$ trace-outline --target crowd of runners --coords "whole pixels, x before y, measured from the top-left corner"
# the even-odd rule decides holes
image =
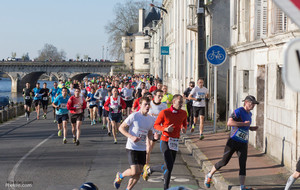
[[[118,189],[125,177],[129,177],[126,189],[131,190],[141,177],[147,181],[152,172],[162,172],[164,179],[164,189],[168,189],[178,149],[180,134],[185,133],[189,129],[193,134],[199,117],[199,139],[203,140],[204,119],[206,103],[209,97],[208,89],[204,87],[204,82],[201,78],[196,82],[191,81],[188,88],[181,94],[172,94],[168,92],[168,86],[163,84],[160,79],[147,75],[128,75],[102,76],[90,78],[85,78],[81,81],[73,80],[54,82],[53,87],[48,88],[46,82],[41,89],[39,82],[33,89],[28,82],[23,90],[25,115],[28,122],[30,119],[31,107],[34,107],[38,121],[41,107],[43,119],[47,119],[48,105],[53,106],[53,114],[58,127],[58,136],[63,136],[63,143],[67,144],[67,124],[71,123],[73,139],[73,143],[78,146],[81,132],[80,128],[83,120],[88,120],[91,125],[100,125],[103,130],[107,130],[107,135],[113,137],[113,143],[117,144],[117,132],[121,133],[127,137],[126,149],[130,168],[117,174],[112,186]],[[211,186],[213,174],[228,163],[234,152],[238,153],[240,170],[239,175],[241,190],[252,189],[245,186],[246,166],[249,130],[255,131],[258,127],[251,127],[251,111],[257,103],[255,96],[247,96],[244,100],[244,105],[233,112],[228,121],[227,125],[233,127],[225,148],[222,160],[215,164],[211,170],[206,176],[204,183],[207,188]],[[160,147],[163,157],[162,164],[155,166],[150,165],[151,152],[157,141],[159,141]],[[298,170],[288,179],[287,190],[300,175]],[[185,105],[185,109],[181,108]]]

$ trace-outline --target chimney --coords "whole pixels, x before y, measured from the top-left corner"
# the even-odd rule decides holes
[[[143,32],[144,25],[145,15],[144,16],[145,12],[145,9],[139,9],[139,32]]]

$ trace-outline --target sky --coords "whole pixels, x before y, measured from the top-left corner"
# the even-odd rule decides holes
[[[114,19],[114,5],[119,2],[123,4],[124,0],[2,0],[0,4],[1,9],[0,14],[0,60],[11,57],[12,52],[16,52],[17,58],[20,57],[28,52],[31,59],[38,57],[38,51],[42,49],[46,43],[54,45],[59,50],[65,50],[67,59],[75,59],[78,52],[82,59],[84,55],[88,55],[93,59],[102,59],[103,45],[105,48],[104,59],[114,59],[105,53],[108,45],[108,35],[105,31],[105,25]]]

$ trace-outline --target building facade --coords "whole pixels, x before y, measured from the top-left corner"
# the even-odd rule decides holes
[[[299,94],[286,87],[282,79],[283,59],[283,48],[285,43],[300,36],[299,28],[274,4],[272,0],[255,0],[251,1],[245,0],[230,0],[231,45],[228,51],[230,58],[230,104],[229,108],[231,112],[236,108],[242,106],[244,97],[250,94],[256,96],[260,104],[253,110],[252,125],[259,125],[259,131],[250,133],[250,143],[259,149],[264,151],[283,164],[290,168],[295,168],[295,165],[300,155],[299,142],[299,113],[300,109],[299,104]]]

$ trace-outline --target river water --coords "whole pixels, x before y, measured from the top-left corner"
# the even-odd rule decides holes
[[[0,80],[0,96],[7,96],[9,97],[11,101],[16,102],[23,102],[23,100],[22,93],[11,93],[11,80],[8,78],[0,78],[3,80]],[[41,80],[37,81],[41,84],[41,89],[44,82],[48,83],[47,84],[47,88],[51,89],[53,86],[54,81],[48,81]]]

